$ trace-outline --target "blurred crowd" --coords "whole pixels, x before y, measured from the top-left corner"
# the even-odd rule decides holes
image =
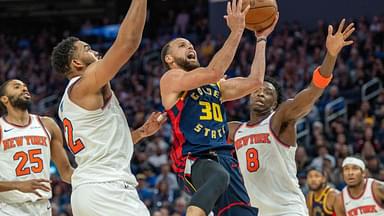
[[[384,79],[384,17],[362,17],[354,20],[357,29],[353,36],[354,44],[344,50],[338,60],[332,82],[305,121],[304,127],[307,131],[306,138],[300,139],[296,158],[300,183],[305,194],[308,190],[305,183],[306,169],[310,166],[315,166],[326,171],[329,177],[329,182],[340,190],[344,185],[340,172],[342,159],[349,155],[359,154],[366,160],[370,176],[384,181],[384,89],[366,101],[362,94],[362,86],[376,77],[381,84]],[[130,126],[135,129],[142,124],[150,112],[162,109],[159,93],[159,79],[164,72],[160,59],[160,49],[169,40],[177,36],[187,37],[194,43],[201,64],[206,66],[214,54],[222,45],[225,39],[222,35],[216,35],[209,32],[206,8],[197,4],[193,10],[176,14],[171,13],[160,23],[158,35],[144,38],[138,51],[112,82],[112,86],[126,114]],[[16,77],[26,82],[33,96],[34,105],[31,109],[35,113],[56,117],[57,106],[66,84],[66,80],[50,68],[50,54],[54,45],[64,37],[73,34],[88,42],[98,51],[105,52],[112,42],[101,37],[83,37],[78,33],[95,25],[92,21],[85,21],[74,33],[64,29],[58,34],[45,29],[34,35],[29,36],[0,34],[0,82]],[[325,43],[327,23],[319,21],[313,28],[304,28],[298,23],[279,23],[278,28],[268,40],[267,53],[267,69],[266,74],[277,79],[283,87],[285,98],[291,98],[310,83],[312,72],[321,62],[325,54]],[[132,164],[132,169],[138,180],[138,194],[155,216],[184,216],[188,197],[177,185],[175,174],[170,171],[168,152],[172,141],[170,124],[166,124],[155,136],[144,140],[136,147]],[[228,77],[245,76],[249,73],[255,46],[255,36],[250,32],[245,32],[235,59],[227,73]],[[53,196],[53,215],[64,216],[71,216],[70,201],[71,186],[60,181],[55,168],[52,164]],[[226,103],[229,120],[248,120],[247,98]],[[327,104],[341,97],[343,98],[342,108],[347,111],[329,122],[327,120]],[[103,24],[110,24],[108,20],[104,20]],[[75,164],[72,155],[70,160]],[[374,86],[372,91],[379,89]]]

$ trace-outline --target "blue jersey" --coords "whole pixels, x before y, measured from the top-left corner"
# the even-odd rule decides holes
[[[328,193],[332,191],[332,188],[328,186],[323,190],[323,191],[319,197],[315,197],[313,192],[309,192],[308,196],[309,202],[309,211],[312,212],[311,215],[316,216],[330,216],[334,215],[333,211],[327,208],[326,199],[326,198],[328,195]]]
[[[189,154],[193,156],[198,156],[199,153],[206,152],[210,150],[232,150],[234,147],[226,142],[228,131],[226,114],[221,99],[220,85],[216,84],[210,84],[183,93],[176,103],[171,109],[167,110],[168,115],[171,122],[174,138],[170,156],[173,162],[173,168],[175,172],[184,172],[185,157]]]

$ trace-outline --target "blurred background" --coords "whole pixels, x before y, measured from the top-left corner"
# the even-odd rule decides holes
[[[325,53],[326,28],[328,24],[337,24],[342,17],[355,22],[357,30],[352,37],[355,43],[343,51],[338,60],[332,82],[309,115],[297,124],[299,146],[296,159],[300,184],[304,193],[309,192],[305,183],[306,169],[311,165],[327,171],[330,183],[340,190],[344,185],[340,172],[341,161],[348,155],[359,154],[366,159],[370,177],[384,181],[384,91],[382,85],[384,77],[384,0],[361,1],[357,0],[331,0],[317,1],[291,0],[279,1],[280,21],[277,28],[268,40],[266,74],[277,79],[283,87],[286,98],[290,98],[309,84],[314,68],[320,64]],[[131,2],[124,0],[0,0],[0,82],[16,77],[26,82],[33,96],[32,112],[57,118],[57,106],[66,85],[65,78],[52,71],[49,58],[54,45],[70,34],[90,43],[95,50],[104,53],[110,46],[117,33],[119,25]],[[193,41],[202,65],[207,65],[214,53],[222,46],[228,31],[223,20],[226,2],[221,0],[149,0],[148,15],[144,36],[140,48],[112,82],[112,86],[126,114],[130,126],[137,129],[152,111],[162,110],[159,94],[159,79],[164,72],[160,59],[160,49],[170,39],[181,36]],[[138,189],[140,197],[155,216],[183,216],[189,197],[179,190],[175,176],[170,170],[168,153],[172,140],[170,124],[166,124],[159,133],[135,146],[132,168],[139,182]],[[227,73],[228,77],[245,76],[249,73],[255,46],[255,36],[247,30],[243,37],[235,59]],[[53,182],[53,215],[66,216],[72,215],[70,207],[71,186],[60,181],[55,167],[52,163],[51,171]],[[248,120],[247,98],[225,103],[229,120]],[[72,155],[68,152],[71,162],[75,165]]]

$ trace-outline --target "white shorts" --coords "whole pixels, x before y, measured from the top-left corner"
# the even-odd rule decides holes
[[[136,188],[122,181],[112,181],[114,182],[93,183],[83,184],[75,188],[71,196],[71,203],[73,214],[75,216],[146,216],[150,216],[149,212],[144,203],[139,198]]]
[[[4,203],[0,202],[0,216],[51,216],[51,206],[48,200],[37,200],[39,201],[33,202],[18,203],[12,204]]]

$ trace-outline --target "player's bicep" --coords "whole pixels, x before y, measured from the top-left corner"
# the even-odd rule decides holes
[[[233,144],[235,136],[235,135],[237,131],[241,125],[242,123],[238,121],[230,121],[232,122],[228,122],[228,127],[229,131],[228,136],[228,140],[229,144]]]
[[[170,92],[179,92],[191,90],[207,84],[218,82],[219,78],[213,72],[206,68],[201,67],[188,72],[186,72],[180,69],[174,69],[167,72],[162,78],[160,82],[161,87],[163,91]]]
[[[342,198],[341,196],[343,195],[341,193],[337,195],[335,205],[334,207],[336,208],[334,210],[337,216],[345,216],[345,212]]]
[[[131,57],[135,51],[134,47],[130,47],[127,45],[120,47],[115,44],[114,43],[107,52],[103,58],[89,65],[86,70],[81,79],[81,82],[77,83],[78,87],[77,90],[79,94],[85,93],[90,92],[88,93],[93,93],[97,92],[111,80],[112,80],[114,76],[118,73],[121,68]]]
[[[262,83],[255,83],[255,81],[248,78],[242,77],[235,77],[237,78],[232,78],[225,80],[220,81],[222,97],[223,101],[229,101],[238,99],[246,96],[257,90],[257,89],[261,87]]]

